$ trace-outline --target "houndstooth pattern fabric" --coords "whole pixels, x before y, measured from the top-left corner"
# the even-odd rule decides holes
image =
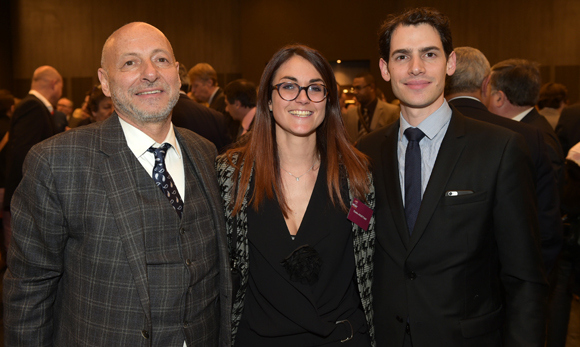
[[[233,208],[231,203],[234,198],[233,185],[235,177],[233,177],[235,168],[229,164],[226,154],[216,157],[216,169],[225,209],[227,235],[230,258],[236,258],[241,276],[241,285],[238,293],[233,294],[234,299],[232,311],[232,345],[234,344],[237,331],[243,311],[246,288],[248,284],[249,254],[249,249],[247,237],[247,212],[249,197],[249,188],[246,192],[240,211],[236,217],[232,216]],[[373,262],[375,239],[375,218],[373,213],[367,232],[352,222],[353,242],[358,289],[361,301],[369,329],[372,347],[376,346],[374,334],[372,298]],[[368,207],[374,210],[375,206],[375,193],[371,175],[369,172],[369,184],[370,190],[366,197],[366,203]],[[237,240],[236,245],[232,245],[232,234],[235,228],[237,232]],[[352,203],[353,198],[349,185],[349,196]],[[237,158],[233,157],[234,163]]]

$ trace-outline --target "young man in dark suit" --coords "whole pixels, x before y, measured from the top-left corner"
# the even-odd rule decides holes
[[[215,147],[208,141],[186,129],[173,127],[170,114],[179,96],[178,66],[169,42],[159,30],[145,23],[129,23],[115,31],[105,43],[98,73],[104,94],[112,98],[116,112],[106,120],[72,130],[33,147],[26,158],[23,179],[14,196],[12,208],[14,213],[13,243],[9,250],[8,267],[4,281],[4,306],[5,346],[230,346],[230,329],[231,287],[222,204],[214,169]]]
[[[532,163],[521,135],[499,127],[467,118],[449,107],[443,96],[445,76],[455,73],[455,61],[448,19],[436,10],[420,8],[389,18],[382,27],[379,42],[381,53],[380,67],[383,78],[391,83],[395,95],[401,102],[402,116],[398,122],[372,133],[361,140],[359,147],[372,158],[377,203],[375,212],[377,232],[373,289],[377,346],[447,347],[452,346],[542,346],[545,326],[545,299],[547,288],[540,250]]]

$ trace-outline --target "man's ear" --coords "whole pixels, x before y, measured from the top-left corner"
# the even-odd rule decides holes
[[[495,91],[491,90],[489,94],[489,97],[487,98],[489,105],[486,105],[489,109],[496,113],[501,114],[501,113],[500,109],[504,106],[506,105],[507,98],[504,92],[500,91]]]
[[[182,85],[181,81],[181,78],[179,74],[179,62],[177,62],[175,63],[178,77],[179,84],[179,88],[180,90]]]
[[[235,100],[234,105],[236,108],[241,108],[242,106],[241,102],[239,100]]]
[[[481,86],[481,91],[482,97],[484,97],[485,98],[489,96],[490,91],[488,91],[488,87],[490,82],[491,76],[490,74],[483,79]]]
[[[456,69],[456,55],[454,51],[452,51],[447,60],[447,70],[446,72],[448,76],[452,76],[454,73]]]
[[[494,102],[497,108],[500,108],[504,106],[505,104],[509,102],[509,101],[507,98],[507,97],[503,91],[496,91],[492,93],[492,102]]]
[[[98,71],[98,77],[101,84],[101,89],[102,87],[103,94],[109,97],[111,96],[108,83],[108,76],[106,72],[103,68],[99,68]]]
[[[388,66],[387,62],[383,59],[381,58],[379,61],[379,66],[381,73],[382,78],[386,81],[390,81],[391,77],[389,72],[388,70]]]

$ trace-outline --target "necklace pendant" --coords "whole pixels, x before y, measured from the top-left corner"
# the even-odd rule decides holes
[[[299,181],[299,177],[296,177],[296,181],[298,182]]]

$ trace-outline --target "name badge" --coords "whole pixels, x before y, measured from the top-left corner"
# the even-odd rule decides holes
[[[347,217],[347,219],[354,223],[366,231],[368,228],[373,212],[373,210],[357,199],[354,199]]]

